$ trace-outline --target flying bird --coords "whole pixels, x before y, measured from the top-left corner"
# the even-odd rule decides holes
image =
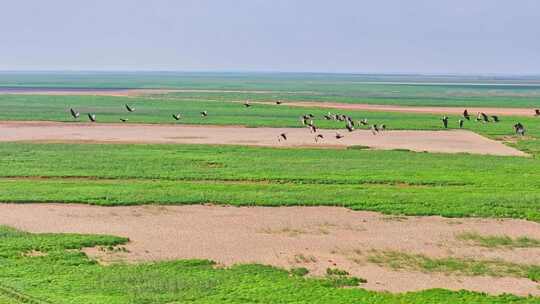
[[[128,112],[134,112],[135,110],[135,108],[133,107],[131,107],[127,104],[125,104],[125,107]]]
[[[178,121],[179,119],[180,121],[181,115],[182,114],[178,113],[176,114],[172,114],[172,117],[176,120]]]
[[[96,120],[96,115],[94,114],[88,113],[88,118],[89,118],[91,122],[95,122]]]
[[[374,135],[378,134],[379,130],[377,126],[378,125],[373,124],[371,127],[371,130],[373,134]]]
[[[74,119],[76,119],[80,117],[80,113],[75,111],[75,110],[71,108],[70,111],[71,114]]]
[[[443,116],[442,120],[444,127],[444,128],[448,128],[448,118],[447,116]]]
[[[463,112],[463,117],[468,120],[470,120],[470,114],[469,114],[467,109],[466,108]]]
[[[525,129],[523,125],[519,122],[518,123],[514,125],[514,129],[516,134],[522,136],[526,135],[525,134]]]

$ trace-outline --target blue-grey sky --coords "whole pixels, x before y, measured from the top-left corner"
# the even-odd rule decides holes
[[[197,70],[240,71],[296,71],[382,73],[471,73],[540,74],[540,0],[370,0],[108,0],[7,0],[2,2],[0,13],[0,70]]]

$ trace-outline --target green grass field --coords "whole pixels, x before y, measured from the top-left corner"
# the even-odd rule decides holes
[[[177,72],[147,73],[71,73],[0,73],[0,87],[46,87],[69,88],[155,88],[213,90],[261,91],[264,93],[178,93],[173,95],[186,99],[220,100],[221,101],[250,99],[257,100],[273,100],[278,99],[300,101],[306,100],[357,103],[444,106],[480,106],[523,107],[527,108],[540,107],[540,81],[533,77],[510,78],[471,76],[377,75],[312,74],[292,73],[183,73]]]
[[[308,278],[292,274],[284,270],[260,265],[240,265],[229,268],[215,268],[211,261],[199,260],[187,260],[133,265],[119,264],[108,266],[100,266],[75,249],[92,246],[109,246],[123,244],[127,239],[110,236],[77,235],[69,234],[29,234],[0,226],[0,303],[101,303],[105,304],[134,303],[295,303],[379,303],[383,304],[430,303],[540,303],[538,298],[522,298],[510,295],[494,296],[464,291],[454,292],[438,289],[400,294],[378,293],[356,288],[340,288],[349,285],[356,285],[357,281],[352,278],[332,275],[325,278]],[[41,254],[27,255],[36,251]]]
[[[242,205],[338,205],[360,210],[370,210],[396,214],[427,215],[436,214],[453,217],[470,216],[524,218],[540,222],[540,161],[531,158],[436,154],[390,151],[307,149],[283,149],[222,146],[160,145],[77,145],[51,144],[0,144],[2,159],[0,177],[0,201],[19,202],[71,202],[112,205],[156,203],[169,204],[187,204],[212,203]]]
[[[465,128],[492,138],[510,140],[508,144],[530,153],[531,158],[364,150],[358,147],[344,150],[318,149],[292,149],[199,145],[143,145],[0,143],[0,202],[21,203],[43,202],[96,204],[105,206],[151,204],[200,204],[207,203],[249,206],[336,206],[394,214],[458,217],[519,218],[540,223],[540,117],[502,117],[500,123],[466,123]],[[412,77],[414,84],[395,84],[390,82],[410,82],[406,76],[270,74],[186,74],[170,73],[144,74],[93,74],[17,75],[0,73],[0,87],[61,87],[162,88],[272,91],[265,93],[182,93],[132,98],[115,97],[0,95],[0,120],[46,120],[72,122],[68,111],[71,106],[82,113],[96,113],[98,122],[119,122],[119,117],[128,117],[130,123],[164,123],[238,125],[253,127],[300,127],[299,115],[314,113],[321,128],[343,128],[343,123],[319,119],[330,110],[254,104],[249,110],[232,100],[304,100],[403,105],[540,107],[540,82],[536,79],[508,79],[433,77]],[[463,291],[431,290],[401,294],[374,292],[348,287],[360,281],[346,276],[304,277],[302,271],[289,271],[260,265],[239,265],[229,268],[216,267],[212,261],[187,260],[131,265],[125,264],[99,265],[77,250],[83,247],[122,245],[127,239],[111,236],[52,234],[31,234],[0,226],[0,303],[376,303],[540,303],[540,298],[522,298],[509,295],[495,296]],[[400,256],[404,265],[413,260],[415,269],[467,273],[483,270],[481,274],[526,277],[538,280],[538,266],[526,267],[505,264],[507,273],[499,273],[500,264],[476,264],[470,260],[430,259],[407,253]],[[441,115],[340,111],[358,120],[365,118],[371,123],[384,124],[395,130],[442,130]],[[470,236],[462,241],[490,248],[536,247],[539,240]],[[527,127],[527,136],[520,139],[513,136],[512,125],[518,121]],[[458,116],[450,116],[451,128],[457,128]],[[135,107],[135,113],[126,113],[125,102]],[[180,112],[184,117],[177,123],[170,116]],[[201,119],[199,112],[205,109],[210,115]],[[26,254],[35,251],[42,253],[34,256]],[[522,82],[527,86],[507,85]],[[375,85],[370,81],[387,81]]]

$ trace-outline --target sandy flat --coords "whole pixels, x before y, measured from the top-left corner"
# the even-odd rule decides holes
[[[452,219],[437,217],[391,217],[372,212],[362,212],[334,207],[255,207],[189,206],[155,206],[103,207],[83,205],[53,204],[0,204],[0,223],[28,231],[60,233],[65,232],[107,234],[129,237],[131,241],[126,247],[130,252],[106,254],[96,249],[88,249],[87,253],[103,261],[128,261],[132,262],[195,258],[210,259],[224,265],[254,262],[288,268],[303,267],[310,269],[313,275],[322,275],[327,267],[337,267],[369,281],[363,287],[374,290],[384,290],[399,292],[419,290],[431,288],[465,289],[495,294],[506,293],[540,295],[539,285],[527,279],[515,278],[470,277],[409,271],[397,271],[375,265],[364,260],[371,250],[394,250],[437,257],[451,256],[479,259],[499,259],[515,263],[540,264],[540,248],[516,249],[485,249],[456,239],[456,234],[464,232],[475,232],[485,235],[507,235],[513,237],[526,236],[540,239],[540,224],[521,220],[499,219]]]
[[[456,107],[412,106],[387,105],[365,104],[355,104],[328,102],[314,102],[307,101],[303,102],[284,102],[283,104],[288,106],[318,108],[323,108],[343,110],[371,111],[388,112],[413,113],[451,115],[462,115],[465,107]],[[474,116],[478,113],[481,112],[491,115],[527,116],[534,116],[535,114],[534,109],[525,108],[471,107],[467,107],[469,113]],[[251,103],[270,104],[275,105],[275,102],[253,102]]]
[[[511,156],[526,156],[523,152],[466,130],[438,131],[385,131],[375,136],[369,130],[357,130],[351,133],[344,130],[320,130],[318,134],[322,134],[324,138],[315,143],[315,135],[306,128],[247,128],[239,126],[209,126],[175,125],[76,123],[44,122],[0,122],[0,141],[67,142],[140,143],[216,144],[283,147],[332,147],[336,148],[360,145],[376,149],[405,149],[422,152],[462,153],[485,154]],[[277,141],[280,133],[285,133],[289,138],[285,141]],[[341,139],[335,139],[336,131],[345,136]]]

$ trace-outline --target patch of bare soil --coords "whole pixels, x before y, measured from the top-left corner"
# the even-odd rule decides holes
[[[317,133],[325,137],[316,142],[315,135],[305,128],[246,128],[238,126],[210,126],[176,125],[124,124],[38,122],[26,122],[0,122],[0,142],[12,142],[16,141],[35,142],[111,143],[208,144],[239,145],[279,147],[312,147],[343,148],[353,146],[367,146],[374,149],[390,150],[395,149],[403,149],[420,152],[463,153],[515,156],[526,156],[527,154],[514,148],[507,146],[502,143],[465,130],[439,131],[384,131],[374,136],[369,130],[357,130],[351,133],[339,131],[344,137],[340,139],[335,138],[337,130],[321,130]],[[287,140],[278,140],[281,133],[286,133]]]
[[[378,111],[389,112],[412,113],[436,114],[447,115],[461,115],[466,107],[445,107],[411,106],[389,105],[363,104],[336,103],[332,102],[314,102],[306,101],[304,102],[284,102],[285,105],[299,107],[323,108],[345,110]],[[481,112],[491,115],[527,116],[534,116],[534,109],[520,108],[478,107],[468,107],[467,110],[472,115]],[[270,104],[275,105],[275,102],[254,102],[252,103]]]
[[[474,232],[484,235],[506,235],[512,237],[526,236],[540,239],[540,224],[523,220],[497,219],[450,219],[438,217],[390,217],[371,212],[360,212],[334,207],[261,207],[183,206],[152,206],[106,207],[59,204],[0,204],[0,224],[7,225],[32,232],[109,234],[128,237],[131,241],[124,250],[107,251],[98,249],[87,250],[87,254],[107,262],[121,260],[134,262],[179,259],[210,259],[224,265],[240,263],[259,263],[288,268],[303,267],[310,269],[312,275],[323,275],[327,267],[344,269],[356,276],[366,278],[369,283],[361,285],[368,289],[401,292],[433,288],[464,289],[497,294],[505,293],[540,295],[538,284],[527,279],[506,277],[500,278],[477,276],[473,277],[420,272],[407,270],[399,271],[369,263],[361,255],[372,250],[405,252],[411,254],[422,254],[434,258],[451,256],[461,258],[484,259],[496,259],[516,263],[540,265],[540,248],[500,249],[478,247],[457,239],[456,235],[465,232]]]

